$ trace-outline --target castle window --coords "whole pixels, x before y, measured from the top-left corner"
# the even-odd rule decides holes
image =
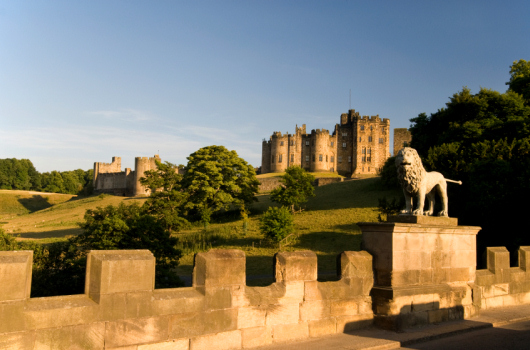
[[[367,162],[371,162],[371,157],[367,157]]]
[[[328,162],[328,155],[326,155],[326,162]]]
[[[282,161],[282,155],[280,154],[279,156],[278,163],[281,163]]]
[[[372,142],[372,136],[369,136],[368,138],[368,142]]]
[[[319,156],[319,161],[322,162],[323,161],[323,157],[321,153]]]
[[[362,140],[362,137],[359,137],[359,142],[363,141]]]
[[[368,172],[370,172],[370,167],[368,167]]]
[[[284,145],[284,141],[281,141],[280,144],[280,146],[283,146]]]
[[[371,124],[370,128],[371,132],[373,130],[373,126]]]
[[[361,131],[364,131],[364,125],[361,125],[360,128]]]
[[[362,158],[362,162],[366,162],[366,156],[363,156]]]
[[[351,163],[351,156],[349,156],[348,159],[348,163]]]
[[[343,137],[347,137],[348,135],[348,133],[347,132],[343,132],[342,135]]]
[[[309,141],[306,141],[306,146],[309,146]]]
[[[330,160],[333,164],[334,160],[334,156],[331,156],[330,159]]]
[[[368,148],[368,154],[372,155],[371,154],[371,148]]]
[[[379,138],[379,143],[382,144],[384,143],[384,138]]]
[[[291,142],[291,146],[294,146],[295,145],[295,141],[293,139]]]
[[[385,127],[382,127],[382,131],[383,133],[387,130],[386,129]]]
[[[331,147],[335,146],[334,145],[334,142],[332,140],[331,142]]]
[[[305,159],[306,162],[309,162],[309,158],[310,160],[309,156],[306,156]]]
[[[338,162],[341,163],[342,163],[342,156],[338,156]]]
[[[343,148],[346,148],[347,143],[346,145],[345,141],[342,145]]]
[[[294,163],[294,154],[291,154],[291,163]]]
[[[366,154],[366,149],[364,146],[362,149],[362,154]]]

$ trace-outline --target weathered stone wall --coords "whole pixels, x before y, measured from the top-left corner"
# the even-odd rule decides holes
[[[281,185],[280,178],[276,177],[270,178],[259,178],[260,183],[259,188],[259,192],[261,193],[265,192],[269,192]],[[335,177],[329,178],[331,177],[323,177],[321,178],[316,178],[312,185],[317,186],[321,186],[339,182],[343,182],[344,178]]]
[[[488,309],[498,307],[526,304],[530,304],[530,246],[524,246],[519,249],[519,267],[510,267],[510,259],[508,250],[504,247],[495,247],[487,248],[487,269],[483,270],[477,270],[475,282],[473,290],[474,302],[481,309]]]
[[[393,155],[395,156],[401,149],[405,147],[409,147],[412,139],[412,136],[408,129],[404,128],[395,128],[394,131],[394,136]]]
[[[337,333],[371,325],[373,316],[369,293],[373,285],[372,258],[367,252],[343,252],[340,257],[340,280],[335,282],[317,282],[317,257],[313,252],[307,251],[277,253],[276,258],[276,282],[266,287],[246,287],[245,282],[245,254],[238,250],[216,250],[196,255],[193,276],[193,287],[154,290],[155,260],[150,251],[142,250],[125,251],[90,251],[87,262],[85,294],[56,297],[30,298],[32,257],[32,251],[0,252],[0,348],[17,349],[200,349],[240,349]]]

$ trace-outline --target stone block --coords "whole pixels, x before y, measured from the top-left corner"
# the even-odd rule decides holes
[[[227,287],[209,288],[205,290],[204,305],[205,309],[223,309],[232,307],[232,290],[231,286]]]
[[[202,336],[195,337],[190,339],[190,350],[210,350],[213,348],[217,350],[222,350],[241,349],[242,345],[242,339],[240,330],[235,330],[214,334],[210,334]]]
[[[372,256],[368,252],[364,251],[355,252],[351,251],[346,251],[340,254],[341,270],[341,278],[351,278],[355,277],[362,278],[371,278],[373,282],[373,277]]]
[[[16,301],[0,302],[0,334],[21,331],[25,330],[26,326],[24,310],[25,304],[23,300]]]
[[[187,339],[179,339],[167,341],[148,344],[138,345],[137,348],[139,350],[189,350],[189,345],[190,341],[186,338]]]
[[[475,270],[474,268],[466,267],[453,267],[448,270],[448,278],[447,282],[451,283],[458,282],[473,282],[475,278]]]
[[[22,300],[30,298],[31,288],[33,251],[0,251],[0,285],[2,286],[0,289],[0,301]]]
[[[431,284],[433,283],[433,278],[434,270],[430,268],[422,268],[420,271],[420,279],[419,283],[422,285]]]
[[[524,271],[530,273],[530,246],[521,246],[518,252],[519,264],[519,268],[520,268]]]
[[[87,257],[87,267],[85,293],[98,303],[100,295],[105,294],[130,292],[141,291],[152,291],[154,288],[155,266],[155,258],[149,250],[123,250],[103,251],[91,250]]]
[[[246,285],[246,259],[243,251],[234,249],[230,250],[213,249],[207,252],[199,253],[195,256],[193,275],[193,287],[213,288],[237,285]]]
[[[125,298],[126,302],[126,318],[147,317],[165,315],[172,315],[187,312],[198,312],[204,310],[205,306],[205,296],[194,288],[184,288],[162,289],[151,292],[145,292],[127,293]]]
[[[67,296],[63,296],[40,298],[35,298],[29,299],[26,303],[25,311],[26,327],[29,329],[40,329],[56,327],[61,327],[92,323],[93,322],[99,321],[99,306],[92,300],[85,295],[71,295]]]
[[[265,325],[266,311],[265,309],[254,307],[244,307],[244,308],[238,308],[237,329],[256,327],[260,327]]]
[[[305,281],[317,281],[317,257],[315,253],[311,251],[298,251],[296,252],[280,252],[276,254],[276,261],[275,270],[276,282]]]
[[[307,322],[299,322],[301,323],[287,324],[278,324],[273,326],[273,342],[282,342],[295,340],[304,339],[309,337],[309,330]]]
[[[417,294],[412,296],[411,312],[415,312],[426,311],[438,309],[438,305],[434,305],[434,294]]]
[[[52,328],[37,330],[35,334],[35,338],[34,349],[55,349],[60,350],[81,349],[85,350],[98,349],[102,349],[107,345],[105,341],[105,323],[91,323],[91,324],[57,328]]]
[[[455,251],[455,253],[452,257],[451,266],[453,268],[459,268],[470,267],[475,268],[476,264],[476,251],[474,250],[462,250],[458,251]]]
[[[431,323],[438,323],[448,321],[449,318],[448,309],[439,309],[437,310],[432,310],[428,311],[428,322]]]
[[[509,285],[508,283],[503,283],[501,284],[497,284],[493,285],[494,296],[506,295],[509,294],[510,290]]]
[[[487,309],[501,307],[503,306],[503,296],[495,296],[497,297],[485,298],[486,307]]]
[[[114,294],[99,295],[99,305],[98,309],[99,313],[99,320],[110,321],[127,318],[127,293],[112,293]],[[134,315],[130,317],[137,317]],[[151,316],[149,315],[143,315],[146,316]]]
[[[237,329],[237,309],[226,309],[222,310],[217,310],[201,312],[186,313],[170,316],[170,321],[169,334],[172,339],[184,338],[188,337],[189,338],[200,335],[215,333],[232,331]]]
[[[4,333],[0,330],[0,349],[7,350],[34,350],[35,335],[35,331],[31,331],[11,333]]]
[[[393,271],[392,276],[392,286],[403,286],[420,285],[420,270],[402,270],[400,271]]]
[[[483,286],[490,285],[494,283],[495,283],[495,277],[494,273],[493,273],[488,270],[477,270],[475,274],[475,283],[478,285]]]
[[[488,270],[493,273],[496,273],[496,271],[504,269],[510,269],[509,260],[509,254],[508,250],[504,247],[487,247],[487,262]]]
[[[112,347],[126,346],[145,343],[152,343],[166,341],[168,338],[169,320],[167,316],[159,316],[161,317],[140,318],[116,321],[106,322],[105,333],[105,346]]]
[[[261,346],[268,345],[272,343],[272,328],[268,327],[255,327],[253,328],[246,328],[241,330],[242,344],[242,348],[251,348]]]
[[[448,321],[460,320],[464,319],[465,309],[466,306],[457,306],[455,307],[447,308],[448,316]]]
[[[285,293],[278,299],[278,303],[282,304],[287,303],[299,303],[304,300],[305,286],[305,281],[292,281],[290,282],[285,282],[279,283],[285,285]]]
[[[513,282],[524,282],[526,279],[526,272],[521,269],[517,267],[513,267],[509,269],[510,279],[510,283]]]
[[[347,316],[340,316],[336,318],[336,329],[337,333],[342,333],[364,328],[371,326],[373,323],[374,316],[370,314],[363,314],[365,315]]]
[[[282,324],[291,324],[299,322],[300,313],[299,308],[299,304],[298,303],[294,304],[284,304],[272,305],[268,306],[266,316],[266,325],[270,325],[270,326]]]
[[[307,301],[300,304],[300,320],[302,321],[317,320],[330,317],[331,308],[329,301],[317,300]]]
[[[351,300],[337,300],[331,301],[331,316],[350,316],[359,314],[359,301],[350,299]]]
[[[320,337],[336,333],[336,318],[325,318],[327,319],[314,320],[308,322],[309,332],[309,337]]]

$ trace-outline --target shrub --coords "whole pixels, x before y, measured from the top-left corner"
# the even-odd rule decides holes
[[[274,242],[279,243],[292,233],[294,229],[293,217],[289,209],[285,207],[270,207],[267,211],[263,216],[261,220],[260,229],[263,234],[269,239]]]

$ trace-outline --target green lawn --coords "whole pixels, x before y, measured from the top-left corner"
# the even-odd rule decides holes
[[[282,251],[311,250],[318,255],[319,273],[332,273],[336,271],[336,256],[346,250],[359,250],[361,238],[357,222],[377,221],[377,210],[378,198],[385,197],[389,198],[400,196],[400,192],[393,190],[383,190],[379,184],[379,178],[372,178],[349,180],[315,188],[315,196],[306,203],[302,212],[295,215],[295,233],[287,244],[282,246]],[[142,204],[145,198],[130,198],[105,195],[85,198],[65,197],[54,197],[63,195],[43,195],[44,201],[27,193],[27,197],[17,191],[1,191],[2,198],[0,210],[1,223],[6,232],[18,234],[20,239],[37,241],[47,243],[65,239],[81,232],[77,223],[81,221],[86,210],[109,205],[116,205],[121,202]],[[261,194],[253,207],[246,230],[237,212],[231,212],[214,217],[214,222],[207,229],[198,224],[186,231],[177,234],[183,254],[178,271],[180,275],[192,275],[193,257],[196,252],[216,248],[242,249],[247,256],[247,275],[252,276],[272,275],[273,267],[273,256],[280,248],[267,242],[259,231],[259,220],[263,212],[275,204],[270,201],[268,194]],[[30,198],[36,203],[41,203],[43,208],[39,211],[36,204],[31,210],[19,200],[24,198]],[[260,285],[272,282],[268,277],[249,281],[249,284]]]

